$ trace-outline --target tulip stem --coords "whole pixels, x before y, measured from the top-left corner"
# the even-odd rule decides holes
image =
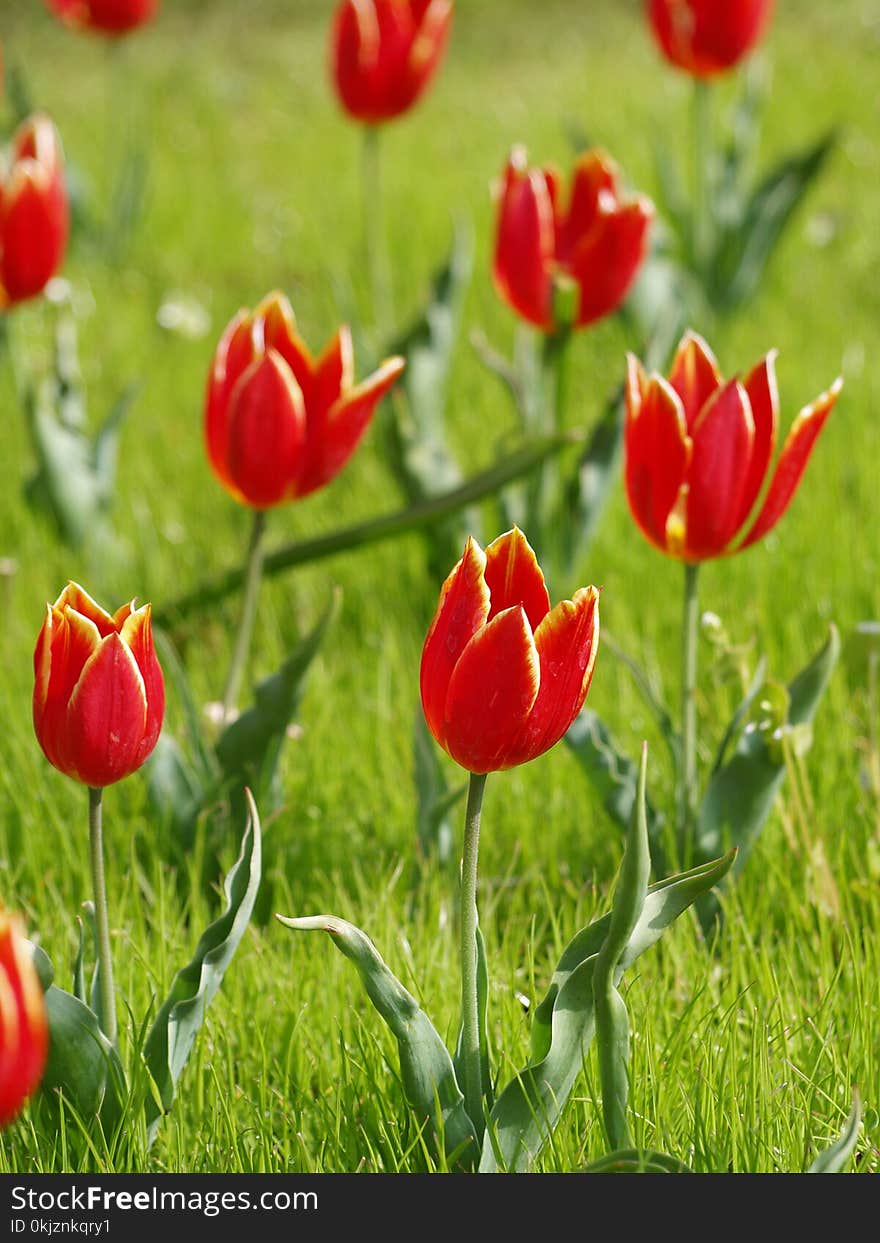
[[[462,990],[461,1041],[461,1062],[463,1067],[465,1107],[480,1136],[483,1130],[482,1084],[478,987],[478,962],[477,931],[478,925],[477,884],[480,821],[486,774],[471,774],[469,783],[461,871],[460,948]]]
[[[250,541],[247,555],[244,582],[244,595],[240,622],[223,697],[223,722],[227,721],[237,704],[242,679],[250,648],[260,588],[265,551],[264,538],[266,527],[266,510],[254,510]]]
[[[699,565],[685,563],[684,600],[682,631],[682,761],[679,788],[679,829],[682,866],[689,867],[692,850],[692,842],[697,800],[697,729],[696,696],[699,618],[699,608],[697,587]]]
[[[711,275],[711,265],[714,240],[712,197],[712,145],[711,84],[697,78],[694,89],[694,182],[695,188],[693,238],[694,265],[706,298],[710,301],[708,287]]]
[[[111,1044],[115,1047],[117,1043],[117,1027],[114,980],[113,974],[102,841],[102,789],[89,787],[89,800],[90,859],[96,922],[99,987],[99,1012],[97,1016],[102,1030]]]
[[[567,402],[568,380],[568,364],[569,349],[572,333],[570,327],[561,327],[545,338],[543,356],[546,390],[546,407],[549,411],[550,416],[546,421],[544,430],[560,431],[564,428]]]
[[[384,346],[384,338],[389,331],[392,319],[390,276],[387,252],[384,239],[382,204],[380,126],[368,124],[364,126],[362,179],[364,215],[364,234],[374,327],[378,338],[377,348]]]

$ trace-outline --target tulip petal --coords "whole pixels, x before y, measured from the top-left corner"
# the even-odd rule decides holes
[[[116,620],[94,600],[78,583],[70,581],[66,586],[54,604],[56,610],[63,611],[70,609],[90,620],[98,630],[99,635],[103,638],[117,630]]]
[[[600,199],[599,216],[589,234],[578,243],[564,269],[575,279],[580,288],[580,298],[576,327],[583,327],[614,311],[625,298],[633,283],[646,254],[648,232],[653,216],[653,204],[642,196],[620,205],[611,195],[601,195]]]
[[[19,1111],[24,1102],[37,1087],[44,1067],[48,1048],[48,1030],[42,991],[19,919],[0,913],[0,1126],[6,1125]]]
[[[524,151],[517,149],[510,156],[500,200],[493,274],[499,294],[522,316],[537,327],[549,332],[553,326],[551,307],[552,292],[551,271],[555,247],[555,226],[552,201],[544,174],[539,170],[526,170]]]
[[[146,727],[147,705],[144,680],[132,653],[117,633],[103,640],[86,662],[67,706],[66,772],[92,787],[103,787],[122,779],[138,767],[138,756]]]
[[[297,331],[295,317],[289,301],[282,293],[276,291],[264,299],[254,311],[254,320],[262,334],[262,349],[266,352],[274,350],[287,362],[301,390],[307,409],[311,401],[314,373],[316,364],[310,350]]]
[[[732,380],[722,389],[717,390],[704,408],[693,431],[693,452],[688,474],[685,559],[696,561],[719,555],[735,536],[741,520],[742,502],[751,459],[755,433],[753,417],[746,392],[738,380]]]
[[[782,516],[790,503],[806,468],[815,443],[840,394],[844,382],[839,377],[828,391],[819,396],[813,403],[801,411],[793,423],[785,442],[769,489],[757,518],[748,535],[736,551],[745,549],[767,534]]]
[[[354,358],[351,331],[348,325],[343,325],[336,332],[314,366],[310,399],[307,403],[310,435],[322,426],[327,413],[339,398],[350,390],[354,382]]]
[[[327,483],[337,475],[351,457],[365,433],[377,405],[397,380],[406,365],[403,357],[393,357],[386,360],[372,376],[340,397],[327,414],[323,427],[317,430],[313,439],[310,428],[307,462],[292,493],[297,496],[304,496]]]
[[[158,739],[164,716],[165,701],[164,678],[156,655],[151,628],[151,605],[147,604],[131,613],[121,629],[121,638],[129,647],[143,678],[147,705],[146,722],[143,736],[137,753],[137,767],[141,765],[151,753]]]
[[[599,592],[594,586],[577,591],[572,601],[560,601],[535,630],[534,641],[540,664],[540,686],[536,700],[520,735],[508,756],[508,764],[525,763],[549,750],[566,732],[582,708],[591,682],[599,644]]]
[[[446,698],[451,675],[460,656],[475,633],[485,625],[489,614],[490,598],[485,579],[486,555],[474,539],[469,537],[462,557],[444,582],[436,612],[423,647],[420,670],[420,686],[423,709],[429,729],[436,741],[444,746],[444,717]]]
[[[662,377],[654,376],[647,380],[639,362],[633,355],[629,355],[626,394],[627,409],[625,435],[626,449],[625,482],[630,509],[643,534],[659,549],[666,551],[666,520],[682,487],[693,447],[687,433],[683,409],[678,395]]]
[[[69,214],[63,180],[55,172],[28,158],[15,165],[0,199],[0,283],[9,302],[17,302],[39,294],[60,266],[66,246],[69,226]]]
[[[36,674],[33,701],[33,720],[36,735],[45,754],[54,766],[69,774],[67,714],[67,705],[85,664],[97,651],[102,641],[98,628],[90,618],[68,606],[61,611],[56,606],[49,609],[38,639],[34,660]]]
[[[681,399],[685,415],[688,431],[692,431],[699,415],[709,399],[722,384],[722,379],[715,356],[705,340],[694,332],[688,331],[682,339],[677,349],[669,379],[671,385]]]
[[[531,628],[524,610],[517,605],[497,615],[475,634],[462,653],[452,672],[446,698],[444,747],[453,759],[473,774],[495,771],[519,762],[511,752],[538,695],[540,678],[539,660]]]
[[[244,310],[240,310],[226,327],[216,350],[207,383],[204,431],[208,457],[214,472],[227,489],[235,489],[228,468],[229,440],[229,402],[230,394],[243,373],[254,361],[253,318]]]
[[[227,469],[241,500],[256,508],[268,508],[294,495],[305,465],[307,430],[303,395],[289,366],[274,349],[253,364],[240,378],[230,398],[228,453]]]
[[[550,602],[543,575],[534,552],[522,532],[516,527],[499,537],[486,548],[485,580],[490,592],[490,618],[517,605],[523,607],[533,632],[550,610]]]
[[[600,151],[589,151],[578,159],[573,173],[571,195],[568,209],[561,221],[557,242],[557,259],[563,264],[570,259],[577,246],[600,222],[601,211],[600,204],[603,192],[616,198],[617,171],[612,161]]]
[[[754,444],[744,492],[738,529],[745,523],[761,491],[775,449],[778,425],[778,389],[775,372],[775,360],[777,352],[773,350],[753,370],[743,384],[749,399],[755,426]]]

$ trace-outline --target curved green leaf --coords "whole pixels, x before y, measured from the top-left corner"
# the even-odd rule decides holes
[[[637,1173],[687,1174],[694,1172],[688,1166],[670,1155],[650,1150],[627,1148],[610,1153],[585,1167],[582,1172],[587,1173],[609,1173],[613,1174],[624,1173],[628,1174]]]
[[[564,735],[564,741],[599,796],[607,813],[618,826],[626,831],[631,823],[635,811],[638,781],[638,766],[619,750],[607,726],[592,709],[584,708]],[[652,843],[658,842],[664,823],[664,816],[646,800],[646,811],[649,837]]]
[[[335,916],[319,916],[293,919],[275,915],[281,924],[294,930],[327,932],[342,953],[353,962],[359,973],[372,1003],[397,1040],[404,1091],[420,1126],[428,1122],[435,1139],[441,1139],[449,1162],[466,1167],[473,1166],[478,1149],[477,1138],[465,1108],[452,1060],[441,1038],[415,999],[392,973],[368,937],[357,927]]]
[[[856,1147],[861,1121],[861,1103],[859,1093],[855,1090],[851,1112],[837,1140],[825,1150],[817,1155],[806,1172],[811,1174],[832,1173],[839,1173],[852,1155]]]
[[[53,984],[46,990],[45,999],[50,1037],[49,1052],[40,1090],[47,1102],[59,1091],[84,1122],[101,1114],[102,1121],[112,1126],[118,1118],[125,1093],[125,1075],[117,1053],[100,1028],[96,1015],[83,1001]]]
[[[239,857],[225,881],[226,910],[203,934],[191,962],[177,973],[167,999],[161,1008],[144,1044],[143,1058],[157,1088],[160,1104],[149,1096],[145,1104],[150,1142],[154,1138],[161,1115],[172,1107],[177,1084],[207,1010],[221,983],[249,922],[259,887],[261,871],[261,829],[256,806],[248,790],[246,794],[249,816]]]

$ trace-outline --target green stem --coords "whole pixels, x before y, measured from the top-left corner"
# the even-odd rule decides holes
[[[569,327],[562,327],[545,338],[543,353],[543,364],[545,391],[545,409],[549,416],[545,418],[544,430],[561,431],[565,426],[568,385],[568,358],[572,332]]]
[[[264,538],[266,526],[266,510],[254,510],[251,534],[246,563],[242,612],[223,697],[223,721],[227,719],[236,706],[244,670],[249,654],[260,587],[264,557]]]
[[[104,868],[102,837],[102,788],[89,788],[89,800],[90,858],[98,944],[99,1004],[98,1020],[102,1030],[112,1045],[117,1045],[117,1028],[115,996]]]
[[[679,790],[679,831],[682,866],[687,867],[691,858],[694,821],[697,802],[697,734],[696,691],[698,648],[699,608],[697,587],[699,565],[685,563],[684,600],[682,630],[682,765]]]
[[[708,300],[714,238],[711,177],[712,147],[711,84],[697,78],[694,89],[694,212],[693,241],[695,269]]]
[[[365,244],[371,296],[373,320],[379,346],[384,345],[386,336],[390,331],[392,320],[390,276],[383,225],[381,172],[380,127],[376,125],[365,125],[364,130],[362,172],[362,180]]]
[[[467,1113],[480,1134],[483,1128],[481,1060],[479,1017],[477,929],[478,925],[477,888],[479,837],[481,809],[487,774],[471,774],[467,802],[461,877],[460,948],[462,992],[462,1042],[461,1049],[464,1080],[463,1088]]]

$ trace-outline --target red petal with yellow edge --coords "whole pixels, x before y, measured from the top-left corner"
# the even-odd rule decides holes
[[[599,641],[599,593],[595,586],[579,590],[572,600],[558,603],[535,631],[534,640],[540,663],[540,687],[534,705],[514,746],[508,755],[508,764],[526,763],[551,748],[566,732],[582,708],[592,679]]]
[[[627,413],[625,431],[625,483],[628,501],[633,517],[645,536],[659,549],[666,551],[666,521],[684,480],[691,454],[691,442],[687,435],[683,410],[677,394],[661,377],[653,376],[647,381],[637,359],[629,354],[626,393]]]
[[[204,429],[207,452],[210,464],[222,484],[229,489],[233,486],[228,467],[229,413],[229,400],[231,392],[242,374],[254,362],[253,321],[246,311],[240,310],[225,329],[217,348],[207,382]]]
[[[486,548],[485,580],[490,592],[490,618],[518,604],[523,608],[534,632],[551,607],[543,575],[533,551],[521,530],[515,528],[499,537]]]
[[[62,611],[71,609],[93,622],[102,638],[118,629],[115,619],[94,600],[78,583],[71,581],[66,586],[54,604],[54,609]]]
[[[151,606],[147,604],[130,615],[121,630],[121,638],[129,647],[142,675],[147,703],[147,712],[144,732],[138,751],[137,762],[139,768],[155,747],[163,723],[165,702],[164,678],[156,655],[151,626]]]
[[[275,350],[288,364],[302,391],[305,403],[308,407],[311,395],[315,362],[309,349],[297,331],[295,317],[288,299],[276,290],[264,299],[254,311],[255,322],[262,331],[262,346],[265,351]]]
[[[551,299],[552,295],[551,272],[555,248],[555,228],[552,202],[544,176],[539,170],[526,171],[523,152],[515,151],[508,164],[499,209],[493,273],[498,291],[514,310],[535,326],[544,330],[552,330]]]
[[[103,641],[86,663],[68,704],[64,745],[65,771],[91,787],[101,788],[114,783],[135,771],[146,725],[147,707],[144,681],[133,655],[119,635],[114,633]]]
[[[647,252],[648,231],[653,215],[653,207],[647,199],[639,198],[625,205],[602,211],[590,234],[578,244],[565,268],[581,287],[576,327],[583,327],[616,310],[629,291]]]
[[[38,639],[35,655],[35,684],[33,700],[33,719],[36,736],[50,763],[69,774],[67,712],[70,698],[86,663],[97,651],[103,639],[93,621],[68,606],[61,612],[56,606],[48,614]]]
[[[778,390],[775,372],[775,360],[777,351],[770,352],[752,371],[743,384],[749,399],[755,426],[755,436],[748,476],[746,481],[738,529],[746,522],[761,491],[775,450],[778,425]]]
[[[483,773],[503,769],[519,761],[510,754],[539,693],[539,662],[531,628],[523,608],[516,606],[497,615],[473,636],[453,669],[446,698],[444,747],[453,759],[471,773]]]
[[[739,527],[743,498],[754,442],[754,423],[747,395],[740,382],[733,380],[715,394],[704,408],[693,432],[693,450],[688,476],[685,559],[697,561],[720,555],[734,537]]]
[[[322,427],[316,429],[314,437],[310,426],[307,464],[295,487],[293,495],[304,496],[331,481],[345,465],[359,444],[379,403],[401,374],[405,366],[405,360],[399,356],[385,361],[376,373],[356,387],[343,394],[330,410]]]
[[[428,728],[437,742],[444,747],[444,715],[447,691],[453,670],[461,654],[475,633],[485,625],[489,615],[490,599],[484,576],[486,557],[479,545],[469,537],[462,557],[444,582],[435,615],[425,641],[421,658],[420,675],[421,700]]]
[[[273,350],[253,364],[241,377],[230,399],[230,420],[227,469],[240,498],[255,508],[270,508],[294,494],[305,465],[306,417],[302,393],[290,369],[280,355]]]
[[[709,399],[722,384],[722,378],[714,354],[704,339],[690,330],[682,339],[678,347],[668,381],[681,399],[688,431],[692,431],[697,418]]]
[[[310,431],[326,414],[338,399],[349,391],[354,383],[354,358],[351,331],[348,325],[343,325],[338,330],[315,364],[312,385],[311,399],[307,404],[307,409]]]
[[[610,194],[616,201],[616,169],[612,162],[599,151],[590,151],[581,157],[575,165],[569,206],[558,231],[556,258],[564,264],[572,255],[578,245],[601,221],[600,199],[603,193]]]
[[[829,390],[800,412],[792,426],[782,450],[769,490],[753,527],[737,551],[747,548],[768,533],[784,513],[791,501],[803,475],[816,441],[839,396],[843,383],[839,378]]]

